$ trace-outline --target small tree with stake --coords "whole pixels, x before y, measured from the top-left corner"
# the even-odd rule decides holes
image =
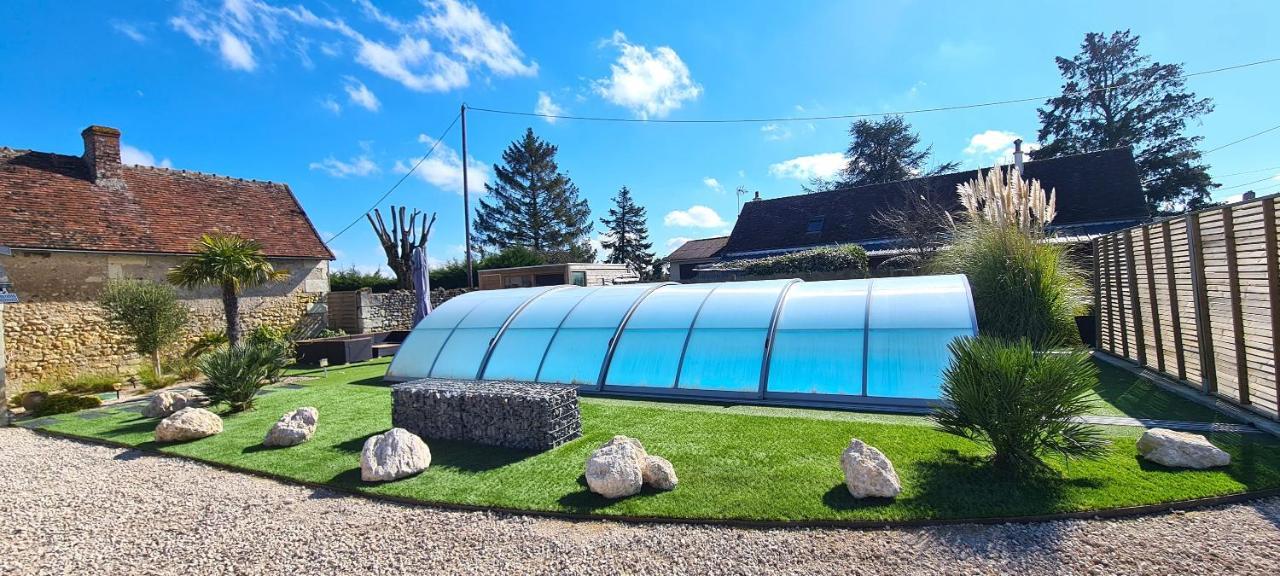
[[[387,257],[387,263],[397,278],[397,289],[413,290],[412,273],[412,255],[415,248],[425,247],[437,215],[432,212],[429,221],[426,214],[415,209],[409,214],[404,206],[398,207],[391,205],[391,227],[389,231],[379,210],[375,208],[372,215],[365,213],[367,218],[384,250]]]

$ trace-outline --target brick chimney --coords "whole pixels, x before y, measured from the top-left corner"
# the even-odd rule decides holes
[[[118,129],[102,126],[92,125],[82,131],[84,146],[83,159],[89,169],[90,176],[96,185],[116,188],[124,188],[120,146],[120,137],[121,133]]]

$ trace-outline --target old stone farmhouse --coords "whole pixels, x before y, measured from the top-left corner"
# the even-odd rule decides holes
[[[215,230],[256,239],[276,267],[292,273],[286,282],[245,292],[241,308],[246,327],[267,324],[305,333],[324,328],[323,300],[328,290],[328,266],[333,257],[287,185],[170,169],[122,165],[119,129],[91,125],[83,131],[83,155],[68,155],[0,147],[0,244],[11,247],[14,255],[3,262],[21,302],[5,307],[4,324],[10,393],[42,378],[73,376],[80,373],[133,372],[139,360],[128,341],[108,326],[95,302],[105,282],[112,279],[144,279],[163,281],[165,272],[188,255],[201,235]],[[223,327],[222,309],[215,290],[179,291],[193,312],[187,338]]]

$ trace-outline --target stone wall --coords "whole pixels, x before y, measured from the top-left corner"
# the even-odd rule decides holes
[[[384,293],[374,293],[366,289],[354,292],[334,292],[329,294],[329,328],[340,329],[350,333],[365,333],[411,329],[414,309],[414,292],[406,290],[395,290]],[[466,289],[456,289],[450,290],[438,289],[432,291],[430,297],[433,308],[452,298],[470,291]]]
[[[392,424],[429,439],[456,440],[480,444],[527,450],[548,450],[582,435],[576,386],[524,383],[505,381],[478,381],[435,379],[423,379],[392,385]]]
[[[93,373],[134,373],[142,359],[133,350],[130,338],[108,324],[96,300],[106,282],[113,279],[141,279],[164,281],[164,272],[181,261],[181,257],[78,253],[16,252],[5,264],[21,302],[7,305],[3,319],[10,395],[43,379]],[[290,271],[290,278],[278,284],[246,291],[241,298],[241,321],[246,329],[267,325],[292,331],[305,337],[325,328],[323,308],[319,306],[328,288],[328,261],[283,259],[273,261],[276,268]],[[177,354],[202,333],[226,329],[219,292],[212,288],[195,291],[178,291],[191,316],[181,340],[166,353]]]

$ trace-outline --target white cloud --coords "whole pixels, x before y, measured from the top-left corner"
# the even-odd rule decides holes
[[[760,130],[766,141],[778,141],[790,139],[793,135],[791,130],[787,127],[772,123],[761,126]]]
[[[421,163],[413,174],[421,180],[439,188],[461,194],[463,186],[462,169],[462,162],[459,154],[447,145],[440,143],[430,157]],[[490,172],[488,166],[471,156],[468,160],[468,183],[470,195],[475,196],[484,192],[484,183],[490,179]],[[397,161],[394,168],[396,172],[403,173],[408,172],[419,159]],[[417,140],[429,148],[436,142],[434,138],[421,133]]]
[[[452,51],[469,64],[480,64],[499,76],[536,76],[538,68],[536,62],[525,63],[523,53],[511,38],[511,30],[504,24],[494,25],[475,4],[465,4],[456,0],[442,0],[438,2],[429,2],[425,5],[433,13],[425,19],[425,28],[438,33],[447,40]]]
[[[1009,164],[1013,163],[1014,141],[1021,137],[1017,134],[1009,131],[987,130],[971,136],[969,144],[963,151],[971,162],[979,166],[988,166],[996,163]],[[1039,148],[1039,144],[1024,142],[1022,147],[1024,152],[1028,153]]]
[[[701,180],[705,186],[717,192],[723,192],[723,186],[716,178],[710,177],[705,177]]]
[[[358,177],[371,175],[380,171],[376,163],[366,154],[361,154],[346,161],[342,161],[330,156],[319,162],[313,162],[309,164],[309,169],[323,171],[336,178],[346,178],[350,176]]]
[[[668,254],[693,239],[688,237],[679,236],[677,237],[673,237],[668,239],[665,244],[667,253]]]
[[[146,166],[153,167],[172,168],[173,165],[169,158],[164,158],[158,161],[152,153],[126,144],[121,144],[121,162],[127,165]]]
[[[344,79],[344,88],[351,102],[368,110],[376,113],[380,107],[380,102],[376,96],[367,86],[357,79],[347,75]]]
[[[707,228],[720,227],[728,224],[712,208],[701,205],[695,205],[686,210],[674,210],[665,215],[664,222],[665,226]]]
[[[251,47],[237,36],[225,29],[219,32],[219,50],[225,63],[232,68],[247,71],[256,70],[257,64]]]
[[[341,105],[331,96],[327,96],[320,100],[320,106],[335,114],[340,114],[342,109]]]
[[[272,5],[260,0],[226,0],[217,8],[193,2],[183,2],[180,14],[170,20],[170,25],[202,46],[216,46],[224,61],[234,69],[249,71],[256,69],[259,58],[269,57],[273,48],[283,45],[296,53],[304,66],[310,66],[309,48],[314,45],[329,57],[351,52],[356,63],[416,91],[445,91],[469,85],[469,69],[482,69],[498,76],[531,76],[537,73],[537,62],[526,61],[506,25],[493,22],[474,4],[457,0],[430,0],[423,2],[423,11],[411,20],[400,20],[383,13],[370,2],[362,2],[365,14],[380,25],[377,33],[393,32],[393,39],[380,40],[375,33],[360,31],[338,18],[322,18],[303,6]],[[309,37],[314,33],[326,35],[320,38]]]
[[[537,101],[535,108],[535,114],[544,115],[544,120],[550,123],[555,123],[557,119],[550,116],[558,116],[563,114],[564,110],[561,106],[555,103],[547,93],[539,91]]]
[[[404,36],[394,48],[376,41],[360,38],[356,60],[377,73],[394,80],[414,91],[445,91],[469,85],[469,79],[465,66],[434,50],[427,39]]]
[[[831,152],[798,157],[770,165],[768,173],[779,178],[790,178],[806,182],[816,177],[829,179],[837,174],[846,167],[847,161],[843,154],[838,152]]]
[[[664,117],[673,110],[680,108],[685,101],[697,99],[703,88],[692,79],[689,69],[673,49],[663,45],[651,51],[644,46],[630,43],[622,32],[616,30],[607,44],[619,49],[620,55],[611,66],[611,77],[593,81],[593,89],[607,101],[629,109],[639,118]]]
[[[143,32],[139,30],[137,26],[128,22],[114,20],[110,23],[116,31],[137,43],[146,43],[147,37]]]

